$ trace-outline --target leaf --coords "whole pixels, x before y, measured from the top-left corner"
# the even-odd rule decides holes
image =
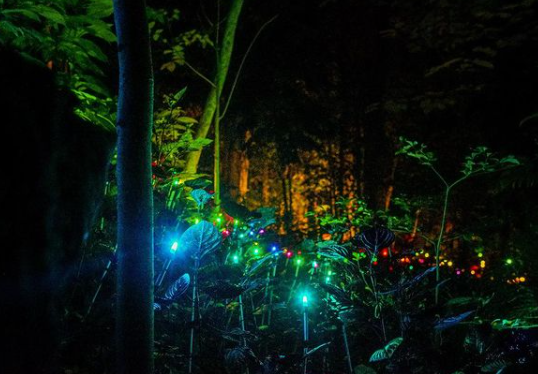
[[[184,294],[187,290],[189,286],[190,282],[190,277],[188,273],[184,274],[169,286],[167,290],[164,295],[163,299],[172,301],[178,298]]]
[[[212,198],[212,194],[210,194],[204,190],[202,189],[197,189],[192,191],[190,195],[191,195],[196,202],[199,208],[203,209],[204,205]]]
[[[451,317],[443,319],[436,323],[437,324],[433,327],[437,330],[443,330],[454,326],[458,324],[472,314],[475,311],[468,311],[463,313],[456,316]]]
[[[359,365],[354,368],[354,374],[376,374],[376,371],[373,369],[367,366],[363,365]]]
[[[494,373],[499,374],[510,364],[506,361],[501,359],[493,361],[489,362],[487,362],[483,367],[482,365],[481,371],[487,373]]]
[[[257,336],[248,331],[243,330],[239,328],[234,328],[229,331],[224,331],[220,330],[221,336],[226,339],[229,340],[239,343],[241,339],[244,339],[257,340]]]
[[[322,256],[336,260],[340,260],[347,259],[349,255],[348,249],[342,245],[341,245],[334,241],[331,240],[327,241],[323,241],[316,244],[318,248],[318,254]]]
[[[434,272],[436,269],[435,267],[431,267],[429,268],[413,278],[413,279],[400,285],[397,287],[389,291],[384,292],[380,292],[380,294],[384,295],[394,293],[399,291],[400,292],[409,288],[420,282],[423,279],[429,274]]]
[[[195,225],[188,228],[181,236],[178,242],[180,248],[182,248],[186,253],[190,253],[192,257],[199,261],[203,259],[206,256],[214,252],[221,244],[221,235],[215,226],[204,220],[203,220]]]
[[[247,269],[246,274],[247,276],[251,276],[255,274],[256,271],[270,259],[272,258],[272,254],[268,254],[262,258],[258,260]]]
[[[105,18],[113,14],[113,5],[111,0],[91,0],[87,7],[87,14],[94,17],[99,18]]]
[[[195,124],[199,122],[195,119],[191,117],[183,116],[177,118],[177,121],[181,123],[191,124]]]
[[[538,113],[534,113],[526,117],[522,120],[520,121],[519,126],[521,126],[527,122],[529,121],[536,120],[538,119]]]
[[[225,355],[225,360],[226,366],[230,373],[237,373],[242,372],[245,367],[247,366],[248,362],[252,361],[259,362],[252,349],[246,346],[239,346],[231,349],[228,349]]]
[[[391,230],[380,227],[368,229],[359,234],[358,240],[360,246],[372,252],[376,256],[379,249],[388,247],[393,243],[395,239],[395,235]]]
[[[53,8],[50,7],[45,5],[37,4],[39,5],[34,5],[31,9],[42,17],[56,24],[66,25],[65,24],[65,17],[59,12]]]
[[[345,291],[338,287],[331,284],[325,283],[320,283],[320,287],[332,296],[337,303],[339,307],[347,307],[352,305],[351,299],[350,298]]]
[[[326,347],[331,344],[330,342],[326,342],[312,349],[307,351],[303,356],[303,359],[310,356],[314,353],[323,348]]]
[[[376,351],[372,354],[369,360],[369,362],[375,362],[384,360],[390,358],[403,341],[403,337],[399,337],[392,340],[384,347],[383,348]]]
[[[204,188],[209,186],[212,185],[212,181],[208,179],[203,177],[199,177],[199,178],[188,180],[185,183],[186,186],[192,188]]]

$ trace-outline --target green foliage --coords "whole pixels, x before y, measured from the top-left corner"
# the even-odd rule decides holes
[[[176,9],[170,10],[148,8],[148,14],[150,31],[154,44],[155,49],[161,54],[163,61],[159,60],[160,70],[166,70],[170,72],[174,72],[178,66],[184,66],[186,62],[186,52],[189,48],[198,47],[204,49],[215,46],[208,34],[195,29],[176,34],[170,32],[177,24],[180,20],[180,12]]]
[[[104,75],[103,68],[110,62],[103,48],[116,40],[110,20],[112,12],[112,0],[88,0],[80,2],[71,0],[49,1],[40,0],[36,1],[10,0],[3,2],[0,8],[0,42],[24,53],[30,54],[44,63],[55,72],[60,83],[73,91],[80,101],[75,113],[83,119],[112,131],[115,123],[115,101],[111,99],[108,89],[101,80]]]
[[[386,360],[392,357],[393,354],[403,341],[403,337],[398,337],[394,339],[393,339],[382,348],[374,352],[371,356],[369,360],[371,362]]]
[[[415,159],[421,164],[427,166],[431,166],[436,162],[436,157],[434,153],[428,150],[426,145],[418,142],[409,140],[404,137],[399,138],[401,144],[399,148],[396,152],[396,156],[402,154]]]
[[[498,159],[487,147],[481,146],[474,149],[472,153],[465,158],[464,168],[462,170],[462,174],[467,177],[468,177],[474,174],[485,173],[489,173],[497,171],[507,167],[511,167],[520,165],[520,162],[513,156],[511,155]]]

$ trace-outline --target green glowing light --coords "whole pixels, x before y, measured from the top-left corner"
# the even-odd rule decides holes
[[[307,295],[303,295],[302,298],[303,307],[304,306],[308,306],[308,299]]]
[[[233,256],[233,261],[235,264],[239,263],[239,257],[236,255]]]
[[[480,258],[483,257],[483,253],[481,252],[479,253],[478,254],[479,259]]]
[[[296,260],[297,265],[300,265],[302,262],[303,261],[299,258],[297,259]]]
[[[200,221],[200,219],[198,218],[197,219],[196,217],[195,222],[197,225]]]
[[[410,270],[413,270],[414,268],[413,264],[412,266],[411,264],[409,267]]]
[[[331,270],[328,271],[328,276],[331,276],[333,274]]]
[[[254,254],[257,255],[259,254],[259,248],[255,248],[254,250]]]
[[[219,223],[221,223],[222,219],[220,217],[215,220]]]
[[[176,250],[177,252],[178,246],[178,242],[174,242],[171,247],[171,251],[175,252]]]
[[[509,265],[513,264],[513,260],[511,258],[507,258],[509,259],[506,259],[506,264]]]
[[[326,283],[330,283],[330,276],[327,276],[325,280],[326,280]]]

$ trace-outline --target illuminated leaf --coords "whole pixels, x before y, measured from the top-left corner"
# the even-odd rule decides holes
[[[373,362],[385,360],[390,358],[403,341],[403,337],[399,337],[392,340],[384,347],[383,348],[376,351],[372,354],[369,360],[371,362]]]

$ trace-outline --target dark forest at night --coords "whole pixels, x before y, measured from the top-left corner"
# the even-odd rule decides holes
[[[0,119],[4,133],[1,154],[6,169],[1,189],[0,326],[0,374],[480,374],[526,374],[538,368],[538,158],[538,0],[183,0],[0,0]]]

